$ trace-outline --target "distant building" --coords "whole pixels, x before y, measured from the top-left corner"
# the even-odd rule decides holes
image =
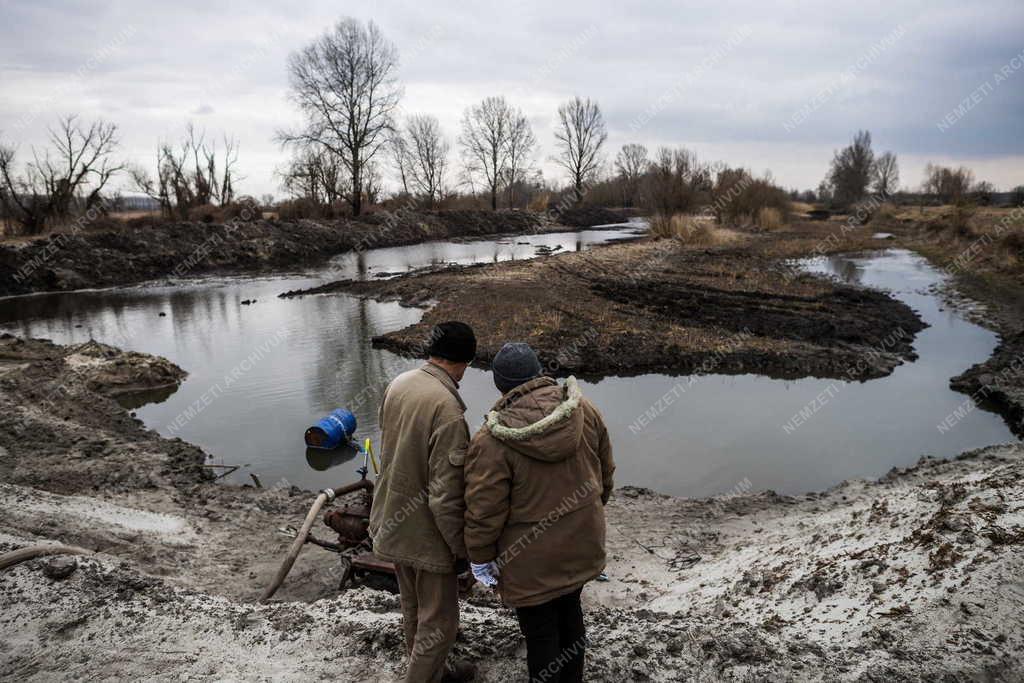
[[[151,197],[143,195],[136,195],[134,196],[124,195],[118,198],[118,208],[122,211],[160,211],[160,202]]]

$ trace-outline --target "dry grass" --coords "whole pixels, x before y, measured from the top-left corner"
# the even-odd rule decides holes
[[[1003,236],[999,241],[1000,248],[996,258],[998,259],[998,266],[1003,269],[1011,271],[1019,272],[1022,262],[1024,262],[1024,232],[1014,232]]]
[[[127,211],[117,212],[110,214],[112,218],[125,221],[142,218],[158,218],[162,215],[159,210],[155,211],[145,211],[140,210],[136,211]]]
[[[676,214],[670,217],[659,215],[652,217],[650,222],[652,234],[657,237],[675,239],[688,245],[703,246],[717,246],[734,243],[742,236],[737,232],[716,226],[709,220],[682,214]]]
[[[550,203],[550,194],[542,192],[533,197],[528,204],[528,210],[539,212],[547,211]]]
[[[1024,284],[1024,210],[1017,208],[958,206],[947,205],[931,207],[894,207],[890,215],[886,211],[875,215],[873,228],[889,230],[901,236],[907,245],[926,255],[935,262],[958,271],[968,271],[976,275],[990,274],[1009,277]]]
[[[891,220],[897,217],[898,212],[898,208],[890,202],[887,202],[880,205],[872,214],[871,220],[875,221],[882,220]]]
[[[765,230],[770,231],[780,229],[784,224],[784,219],[781,211],[772,207],[764,207],[759,210],[756,222],[758,226]]]
[[[695,226],[696,220],[692,217],[681,214],[677,214],[669,216],[662,214],[656,214],[650,218],[650,231],[653,236],[661,238],[668,238],[683,237],[689,234]]]
[[[965,205],[958,205],[953,207],[948,219],[949,226],[957,237],[972,238],[977,234],[974,230],[971,223],[976,213],[975,208]]]
[[[805,202],[797,202],[795,201],[791,203],[792,212],[797,215],[806,216],[815,208],[813,205]]]

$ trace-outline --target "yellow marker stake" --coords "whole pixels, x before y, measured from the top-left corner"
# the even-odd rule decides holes
[[[372,447],[372,443],[370,438],[366,438],[364,445],[364,449],[369,455],[370,459],[375,475],[379,475],[379,467],[375,456]]]

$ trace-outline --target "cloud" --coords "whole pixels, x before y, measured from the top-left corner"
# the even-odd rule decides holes
[[[467,11],[464,3],[445,0],[431,3],[382,2],[344,10],[377,22],[400,51],[404,112],[436,114],[454,144],[463,108],[485,96],[504,93],[530,116],[545,159],[552,153],[556,105],[576,93],[599,100],[609,125],[609,158],[621,143],[688,144],[710,156],[758,170],[772,169],[778,182],[791,187],[815,187],[823,174],[833,149],[845,144],[856,129],[870,128],[879,149],[891,149],[906,159],[903,181],[916,184],[915,166],[930,158],[978,163],[990,180],[1004,187],[1024,182],[1024,70],[1015,73],[945,131],[935,125],[1024,48],[1019,38],[1024,6],[1019,0],[996,0],[983,4],[941,0],[922,6],[879,0],[845,0],[819,5],[699,0],[677,8],[652,0],[604,5],[581,2],[484,2]],[[186,122],[198,117],[209,134],[239,139],[246,193],[280,192],[273,174],[285,155],[274,141],[274,131],[297,124],[298,114],[287,101],[286,55],[311,41],[340,17],[337,2],[309,0],[300,13],[269,0],[183,1],[173,4],[41,0],[31,3],[6,3],[0,33],[0,135],[26,146],[45,142],[46,126],[68,111],[119,123],[125,156],[150,164],[158,141],[178,139]],[[630,123],[667,91],[676,95],[638,130],[631,130]],[[783,125],[824,89],[832,93],[797,127]],[[906,33],[857,69],[872,46],[900,26]],[[750,34],[720,58],[710,60],[742,23]],[[557,169],[545,163],[545,174],[557,178]],[[857,75],[835,86],[853,68]]]

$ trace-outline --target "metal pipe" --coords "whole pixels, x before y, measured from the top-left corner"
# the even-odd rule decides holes
[[[40,544],[19,549],[0,555],[0,571],[4,570],[22,562],[39,557],[51,555],[92,555],[94,551],[79,547],[56,544]]]
[[[332,501],[337,497],[362,489],[373,490],[373,482],[364,478],[352,483],[333,489],[326,489],[317,496],[294,540],[289,548],[284,561],[275,576],[272,582],[260,597],[260,602],[265,602],[271,598],[286,578],[306,541],[313,523],[321,509],[327,502]]]

